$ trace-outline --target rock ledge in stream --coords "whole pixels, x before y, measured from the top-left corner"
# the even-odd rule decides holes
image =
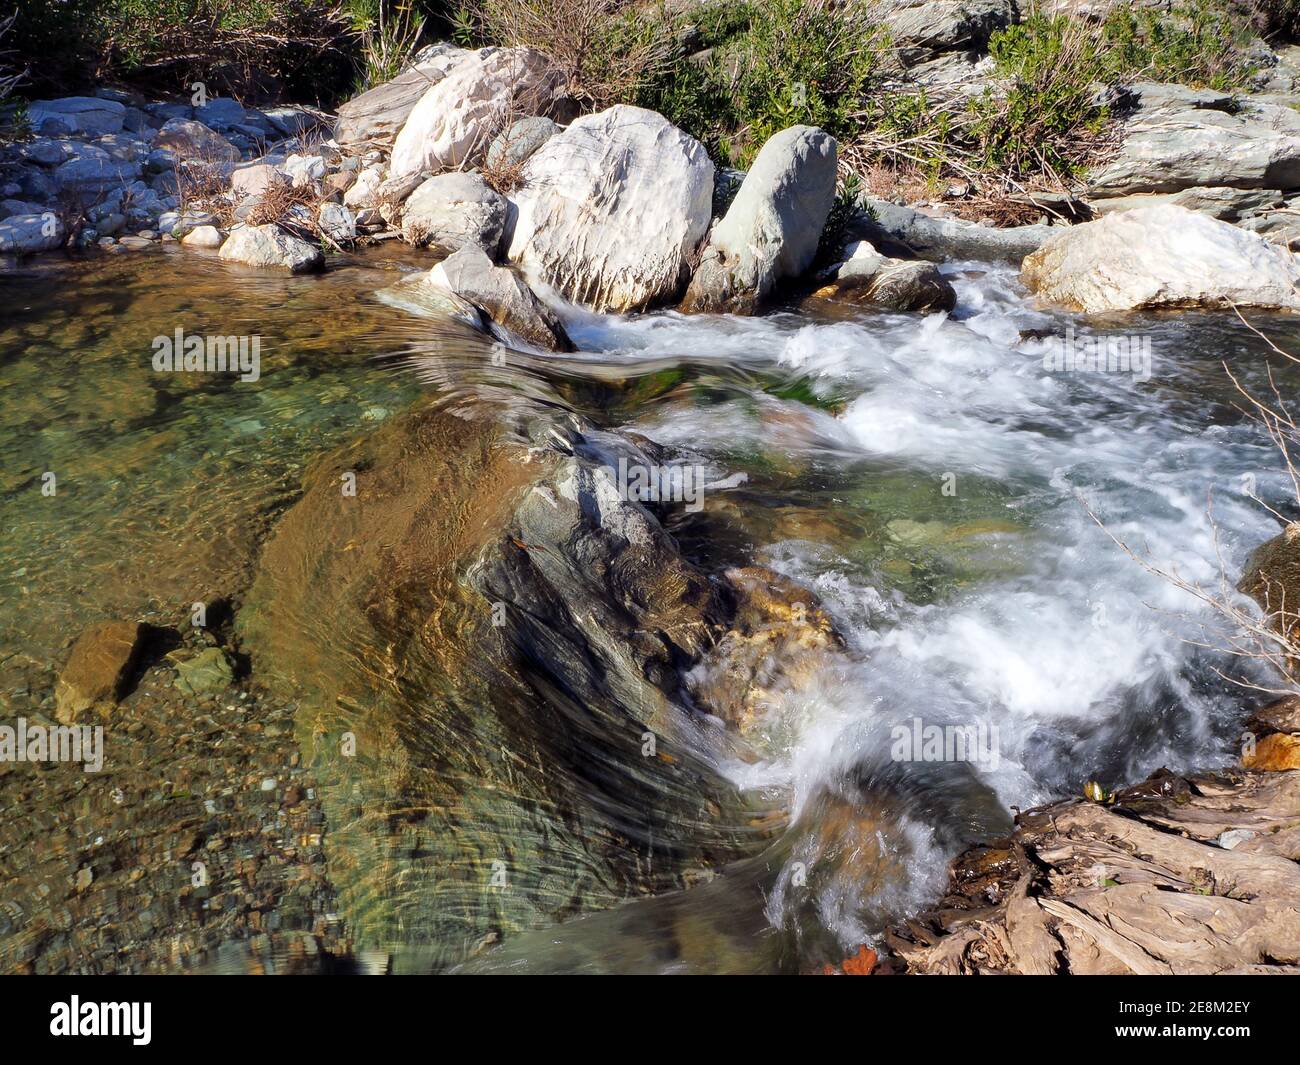
[[[1300,772],[1262,773],[1239,771],[1183,778],[1162,770],[1143,783],[1117,793],[1109,806],[1074,799],[1022,813],[1012,836],[966,852],[953,863],[948,894],[934,910],[891,932],[887,944],[914,974],[1300,974]]]
[[[652,458],[618,435],[540,427],[533,447],[506,437],[495,423],[427,408],[387,420],[373,434],[325,457],[306,475],[303,497],[282,517],[236,623],[255,673],[294,698],[302,755],[313,767],[330,826],[325,856],[349,933],[358,948],[396,952],[427,971],[458,963],[497,939],[605,908],[630,897],[676,890],[711,876],[716,866],[767,847],[773,830],[756,821],[752,801],[691,752],[686,740],[700,726],[680,698],[681,674],[726,628],[728,605],[707,574],[686,560],[652,511],[621,493],[606,463],[620,455],[648,465]],[[494,866],[509,874],[509,891],[488,889]],[[340,476],[355,471],[356,496],[340,495]]]

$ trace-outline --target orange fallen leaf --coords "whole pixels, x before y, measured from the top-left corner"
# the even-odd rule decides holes
[[[845,975],[870,975],[875,969],[877,962],[877,953],[863,944],[855,957],[844,959],[842,966]]]

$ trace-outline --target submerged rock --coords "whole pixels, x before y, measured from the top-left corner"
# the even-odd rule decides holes
[[[685,296],[683,311],[753,313],[781,280],[800,276],[810,267],[835,196],[837,156],[835,139],[818,128],[795,126],[775,134],[763,145],[725,216],[714,229]]]
[[[219,255],[224,260],[239,262],[254,266],[284,268],[295,274],[315,271],[324,267],[324,256],[320,249],[286,233],[273,223],[254,227],[244,226],[233,230],[222,245]]]
[[[492,320],[535,346],[552,351],[573,351],[574,347],[558,318],[536,296],[518,274],[509,268],[495,265],[478,246],[465,246],[431,269],[425,283],[457,296],[474,305]]]
[[[1300,310],[1300,296],[1296,289],[1300,273],[1293,255],[1256,235],[1180,207],[1165,205],[1111,214],[1099,220],[1061,230],[1022,264],[1022,280],[1043,298],[1092,313],[1153,307],[1222,306],[1235,305]]]
[[[209,647],[192,658],[179,661],[176,666],[177,674],[175,686],[184,693],[191,695],[204,695],[225,689],[233,682],[233,670],[225,653],[220,647]]]
[[[55,687],[56,715],[61,724],[73,724],[84,712],[97,704],[116,702],[138,661],[145,635],[145,627],[136,622],[110,621],[90,625],[76,641],[66,665],[60,674]]]
[[[704,650],[718,599],[649,512],[624,498],[591,457],[509,443],[490,420],[466,420],[430,408],[385,421],[374,435],[328,457],[308,473],[301,500],[286,514],[263,554],[260,572],[236,623],[259,675],[294,695],[299,743],[315,773],[328,818],[327,864],[356,948],[398,953],[398,964],[437,969],[465,959],[486,941],[611,906],[622,898],[683,887],[686,874],[763,844],[739,794],[683,745],[684,712],[672,702],[680,664]]]
[[[525,165],[525,186],[513,197],[518,211],[509,243],[509,258],[571,300],[587,304],[599,311],[629,312],[669,301],[680,292],[710,222],[714,169],[703,146],[653,111],[621,105],[579,118],[536,150]]]
[[[770,570],[757,567],[728,570],[725,576],[737,603],[725,634],[688,676],[689,691],[701,706],[744,733],[754,730],[774,701],[788,691],[806,688],[828,664],[827,653],[844,649],[843,641],[814,594]]]

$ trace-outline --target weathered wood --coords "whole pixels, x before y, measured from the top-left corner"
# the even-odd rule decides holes
[[[950,893],[937,908],[890,932],[889,945],[913,973],[976,974],[1104,974],[1295,973],[1300,968],[1300,772],[1260,773],[1238,771],[1183,779],[1162,771],[1145,783],[1118,793],[1111,805],[1069,800],[1021,814],[1012,837],[971,850],[953,862]]]

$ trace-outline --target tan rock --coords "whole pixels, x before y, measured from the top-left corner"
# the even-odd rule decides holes
[[[56,683],[56,716],[61,723],[72,724],[86,711],[97,704],[117,702],[138,659],[146,627],[136,622],[111,621],[93,624],[85,630],[74,645],[68,661]]]
[[[1242,764],[1244,768],[1262,771],[1282,771],[1300,769],[1300,735],[1285,733],[1275,733],[1259,739],[1252,749],[1248,749],[1242,757]]]

